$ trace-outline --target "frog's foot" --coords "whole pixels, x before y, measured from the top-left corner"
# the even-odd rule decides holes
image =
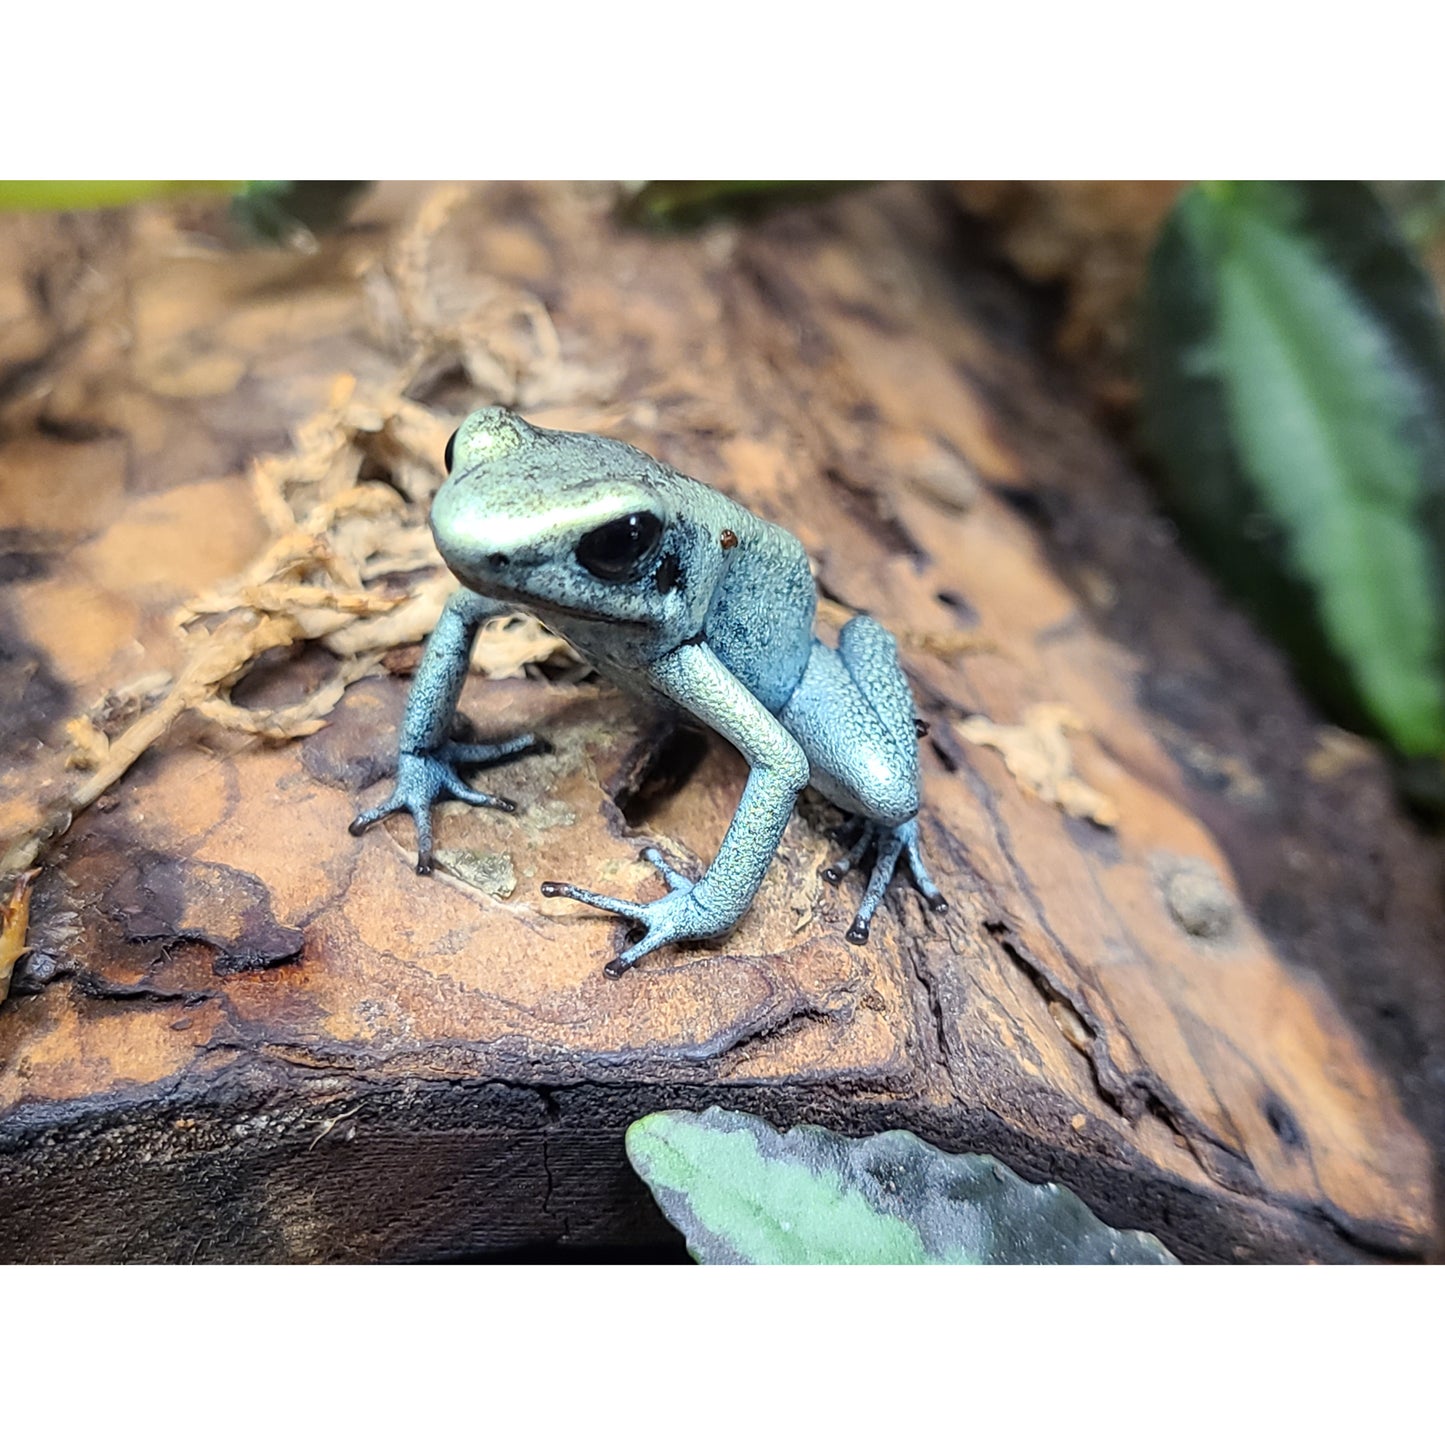
[[[932,912],[947,912],[948,903],[933,881],[922,860],[917,820],[915,818],[893,827],[863,818],[856,838],[847,854],[820,871],[824,880],[835,885],[853,869],[871,848],[876,849],[875,861],[863,899],[853,922],[845,934],[847,941],[860,945],[868,941],[871,922],[901,859],[905,860],[914,882]]]
[[[417,874],[426,875],[432,873],[433,836],[430,811],[440,801],[452,799],[509,813],[516,811],[516,804],[507,798],[475,790],[467,785],[456,770],[460,767],[493,763],[513,756],[533,746],[536,740],[530,733],[499,743],[471,743],[449,742],[427,753],[400,752],[394,790],[385,802],[358,815],[348,827],[355,836],[383,817],[402,811],[410,812],[416,826],[418,846]]]
[[[654,902],[639,902],[607,896],[567,883],[544,881],[540,889],[545,897],[563,897],[616,914],[643,928],[642,935],[603,968],[607,978],[618,978],[647,954],[666,944],[712,936],[725,931],[736,920],[709,911],[696,896],[694,882],[671,867],[656,848],[644,848],[640,857],[658,869],[670,891]]]

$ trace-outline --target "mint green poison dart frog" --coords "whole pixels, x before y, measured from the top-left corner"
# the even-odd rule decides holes
[[[543,429],[495,406],[472,414],[449,441],[445,459],[449,475],[434,499],[430,521],[439,552],[459,582],[426,646],[404,711],[394,792],[351,823],[353,834],[397,810],[409,811],[418,829],[418,873],[431,870],[431,808],[447,797],[511,813],[514,803],[468,786],[458,769],[503,761],[533,746],[530,734],[495,743],[458,743],[450,734],[475,635],[482,621],[520,609],[533,614],[619,686],[699,720],[734,744],[751,769],[739,806],[712,865],[695,881],[670,866],[654,847],[642,855],[660,871],[668,891],[652,903],[609,897],[569,883],[542,883],[543,895],[577,900],[633,922],[633,939],[605,969],[614,978],[664,944],[721,936],[739,922],[757,893],[800,791],[809,784],[851,816],[857,834],[849,851],[822,874],[836,883],[873,849],[874,866],[847,940],[860,945],[900,859],[934,912],[948,908],[920,857],[918,737],[921,731],[891,633],[865,615],[845,624],[834,649],[813,636],[817,591],[800,541],[715,491],[615,439]]]

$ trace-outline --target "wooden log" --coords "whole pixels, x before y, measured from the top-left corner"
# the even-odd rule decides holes
[[[70,239],[103,281],[89,303],[45,301],[5,403],[0,492],[13,566],[2,594],[21,702],[6,720],[4,836],[15,868],[66,805],[61,725],[101,691],[158,668],[188,676],[171,608],[245,567],[267,536],[242,470],[251,455],[349,425],[389,439],[498,399],[541,423],[620,435],[797,532],[815,560],[827,624],[866,610],[896,632],[926,722],[924,834],[951,912],[936,918],[900,886],[861,950],[842,940],[855,898],[820,882],[838,814],[815,799],[800,805],[754,909],[726,941],[657,954],[616,982],[602,976],[615,925],[537,890],[551,876],[648,897],[644,841],[696,868],[714,853],[745,779],[740,759],[717,739],[680,734],[595,680],[471,679],[462,706],[484,734],[528,727],[553,746],[504,770],[516,817],[444,807],[436,877],[417,879],[409,822],[350,838],[345,825],[392,755],[410,655],[349,688],[320,732],[273,746],[187,714],[39,856],[28,957],[0,1014],[0,1257],[13,1260],[423,1260],[540,1244],[640,1245],[668,1234],[622,1157],[622,1128],[652,1108],[721,1105],[858,1133],[897,1127],[1070,1185],[1111,1225],[1150,1230],[1188,1260],[1337,1260],[1421,1255],[1433,1231],[1429,1150],[1325,987],[1293,962],[1290,918],[1267,918],[1238,863],[1280,844],[1280,781],[1321,810],[1340,783],[1244,760],[1208,708],[1242,675],[1277,722],[1276,752],[1299,759],[1314,747],[1313,724],[1268,649],[1218,603],[1016,327],[1018,300],[967,250],[950,195],[892,186],[739,228],[663,238],[619,227],[609,188],[505,185],[434,192],[301,258],[187,246],[206,218],[148,211]],[[336,663],[304,640],[265,659],[236,700],[284,709],[321,687]],[[1060,566],[1038,523],[1106,502],[1095,566]],[[346,485],[412,486],[377,457],[352,448]],[[1109,614],[1145,570],[1156,589],[1132,594],[1133,651]],[[1167,716],[1153,693],[1183,656],[1190,683]],[[1331,902],[1302,877],[1314,938],[1328,937]],[[36,221],[3,238],[23,258],[55,239]],[[1380,804],[1378,830],[1403,849],[1409,826]],[[1366,762],[1347,785],[1380,799],[1384,784]],[[1195,736],[1178,719],[1196,693],[1205,728]],[[1154,550],[1146,568],[1127,555],[1130,535]],[[1308,842],[1339,871],[1339,842]]]

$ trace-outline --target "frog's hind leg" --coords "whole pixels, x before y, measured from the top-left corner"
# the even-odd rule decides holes
[[[779,718],[807,754],[814,787],[860,821],[860,830],[847,854],[822,871],[827,882],[838,882],[873,849],[876,856],[860,908],[846,935],[850,942],[865,943],[875,913],[900,861],[905,861],[919,891],[934,912],[944,912],[948,905],[923,864],[916,816],[920,802],[917,737],[912,698],[898,662],[894,637],[869,617],[859,615],[843,628],[836,651],[815,640],[805,674]]]

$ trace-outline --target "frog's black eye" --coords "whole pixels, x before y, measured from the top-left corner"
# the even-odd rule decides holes
[[[584,535],[576,547],[576,559],[589,573],[602,580],[612,582],[632,581],[640,577],[656,553],[663,531],[662,521],[651,512],[634,513],[605,524]]]
[[[444,463],[446,472],[450,474],[453,468],[454,462],[455,445],[458,433],[454,431],[446,444],[444,455]]]

